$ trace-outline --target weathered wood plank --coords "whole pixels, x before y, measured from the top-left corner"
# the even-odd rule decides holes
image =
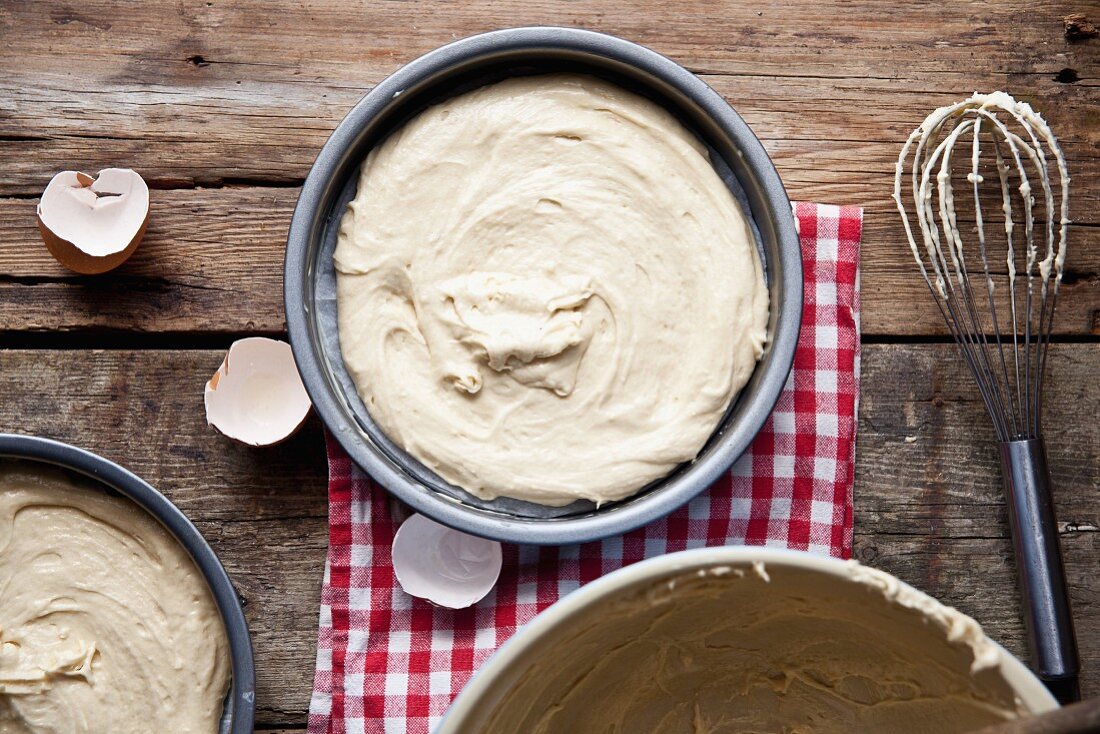
[[[1060,334],[1100,334],[1100,142],[1097,41],[1066,43],[1060,17],[1081,8],[1071,3],[884,4],[867,2],[712,3],[698,10],[679,3],[529,2],[376,2],[361,6],[326,0],[291,5],[213,0],[134,4],[0,1],[0,156],[5,168],[0,198],[0,332],[121,330],[132,333],[282,331],[281,270],[285,233],[299,184],[326,136],[365,91],[409,59],[456,37],[501,27],[530,24],[580,24],[642,42],[698,72],[736,107],[764,140],[793,198],[865,205],[863,320],[865,334],[883,337],[944,333],[933,305],[911,267],[888,196],[897,146],[930,108],[979,89],[1005,88],[1043,110],[1064,143],[1074,178],[1074,219],[1070,270],[1056,325]],[[324,455],[317,420],[284,446],[260,451],[234,445],[204,426],[201,389],[222,356],[212,351],[0,351],[0,429],[50,435],[100,452],[147,477],[195,520],[225,562],[246,603],[259,666],[259,725],[301,731],[311,686],[318,593],[325,543]],[[983,412],[950,345],[866,346],[856,492],[856,554],[976,616],[996,638],[1021,655],[1024,645],[996,458]],[[1094,575],[1100,559],[1100,431],[1095,376],[1100,368],[1100,344],[1057,346],[1052,356],[1047,421],[1057,502],[1086,671],[1086,694],[1100,695],[1100,607]],[[49,260],[34,231],[33,199],[57,169],[136,166],[159,188],[149,237],[132,261],[107,278],[77,278]]]
[[[122,351],[76,350],[68,351],[0,351],[0,389],[5,397],[0,412],[0,430],[21,430],[80,445],[92,440],[89,448],[149,479],[195,521],[323,519],[326,515],[325,498],[326,467],[319,420],[311,419],[295,437],[272,448],[254,449],[226,439],[206,424],[203,393],[205,382],[221,363],[224,353],[212,351]]]
[[[744,113],[782,162],[791,163],[790,181],[854,184],[891,161],[896,143],[932,106],[979,87],[1006,87],[1039,103],[1052,120],[1081,172],[1095,173],[1095,44],[1067,42],[1060,18],[1074,7],[1069,3],[1033,4],[1024,2],[893,8],[876,3],[798,2],[758,9],[749,3],[714,3],[703,12],[675,3],[573,3],[567,9],[550,2],[380,3],[354,7],[332,0],[277,8],[258,2],[231,3],[190,1],[167,6],[151,4],[135,10],[103,2],[83,3],[78,12],[66,5],[9,3],[0,20],[7,27],[6,75],[0,87],[10,109],[0,120],[0,132],[20,160],[6,172],[0,191],[28,194],[40,190],[50,172],[70,163],[92,167],[125,160],[163,184],[245,178],[286,181],[301,179],[325,135],[364,91],[409,58],[455,38],[498,27],[553,23],[594,27],[645,43],[705,75]],[[841,170],[826,165],[830,146],[840,150]],[[797,195],[821,199],[823,192],[810,189]]]
[[[270,727],[302,724],[311,687],[318,594],[326,542],[323,446],[315,419],[291,442],[269,450],[246,449],[223,439],[204,424],[201,394],[202,384],[222,356],[213,351],[0,351],[0,390],[13,398],[0,402],[0,428],[49,436],[76,443],[128,466],[162,490],[196,522],[227,566],[245,601],[258,658],[260,722]],[[1024,654],[1023,633],[992,433],[967,376],[950,345],[869,345],[864,348],[861,413],[856,482],[856,557],[891,572],[978,618],[993,637],[1018,654]],[[1056,499],[1086,674],[1086,693],[1100,695],[1100,593],[1093,577],[1100,560],[1100,422],[1081,418],[1100,414],[1100,396],[1093,387],[1100,368],[1100,345],[1057,345],[1052,352],[1046,419]]]
[[[105,276],[78,276],[56,262],[41,243],[35,216],[36,200],[0,199],[0,330],[64,330],[104,328],[149,332],[206,331],[211,332],[284,331],[282,266],[288,226],[299,189],[247,188],[153,191],[149,228],[135,255],[119,269]]]
[[[229,521],[202,521],[195,523],[222,560],[241,597],[252,637],[257,673],[257,723],[280,725],[304,723],[313,687],[320,592],[327,545],[327,521],[324,517],[252,521],[242,513],[240,519]],[[293,487],[285,484],[278,487],[282,491],[293,491]]]
[[[129,86],[90,95],[83,86],[47,97],[43,91],[0,85],[0,100],[7,99],[12,111],[0,117],[0,149],[14,164],[0,184],[0,194],[27,196],[40,192],[55,171],[74,167],[91,172],[114,164],[135,167],[157,188],[238,182],[295,184],[303,180],[318,151],[338,122],[384,73],[346,87],[322,93],[316,86],[263,84],[252,99],[206,82],[179,94],[136,91]],[[975,74],[957,79],[828,79],[795,77],[703,75],[705,80],[732,103],[764,142],[793,196],[858,204],[889,194],[897,154],[908,133],[934,108],[969,95],[975,89],[1006,88],[1027,99],[1048,116],[1067,153],[1079,197],[1094,201],[1100,191],[1095,111],[1099,88],[1060,84],[1047,77],[1025,77],[1015,84],[1003,75]],[[54,116],[50,108],[83,109],[77,119]],[[211,94],[201,105],[188,101],[194,94]],[[154,101],[136,103],[132,99],[153,95]]]
[[[1,18],[12,41],[0,54],[10,72],[0,83],[0,143],[14,160],[0,185],[0,193],[31,195],[41,190],[54,171],[74,165],[89,169],[124,163],[137,168],[160,187],[238,180],[300,182],[328,133],[362,94],[402,63],[451,39],[497,27],[554,22],[592,26],[645,43],[700,73],[737,107],[765,142],[796,197],[856,204],[875,199],[892,170],[900,141],[934,107],[977,89],[1006,88],[1038,105],[1059,132],[1086,200],[1097,198],[1096,44],[1067,42],[1062,36],[1061,17],[1070,7],[982,3],[936,9],[924,26],[921,18],[934,9],[888,12],[881,5],[796,3],[785,9],[758,10],[743,4],[717,4],[711,16],[686,11],[678,4],[575,4],[566,15],[555,4],[467,3],[432,6],[382,2],[354,10],[332,1],[270,13],[248,4],[189,3],[168,12],[153,4],[143,11],[156,18],[157,35],[151,38],[144,13],[93,2],[75,13],[66,7],[16,4]],[[843,34],[831,29],[839,12],[848,20]],[[257,28],[256,13],[276,16]],[[65,65],[58,64],[58,48],[65,48]]]
[[[324,449],[318,420],[312,418],[300,434],[273,449],[254,450],[229,441],[205,425],[202,398],[203,382],[222,360],[218,352],[0,351],[0,390],[8,397],[0,407],[0,430],[32,433],[85,446],[136,471],[172,499],[198,526],[222,560],[239,590],[250,625],[257,662],[259,722],[273,725],[303,723],[312,683],[319,591],[327,541]]]
[[[79,277],[63,268],[45,251],[35,226],[35,200],[0,198],[0,331],[75,331],[99,328],[141,332],[279,332],[285,329],[282,293],[282,269],[286,235],[298,188],[232,187],[220,189],[154,191],[149,231],[137,253],[117,271],[105,276]],[[862,313],[864,334],[877,336],[946,334],[944,324],[911,258],[896,212],[887,200],[871,202],[866,211],[862,255]],[[1055,329],[1058,334],[1100,334],[1100,227],[1071,228],[1069,272],[1060,295]]]
[[[324,0],[275,10],[260,3],[191,2],[123,8],[113,3],[0,3],[1,58],[6,72],[0,80],[0,155],[6,164],[0,192],[19,197],[0,201],[0,330],[281,331],[281,244],[299,183],[331,129],[369,86],[417,54],[459,36],[508,25],[558,23],[595,27],[641,41],[696,70],[740,110],[767,145],[793,198],[867,206],[864,266],[864,330],[869,335],[939,335],[945,332],[908,260],[899,225],[888,201],[895,156],[905,135],[932,108],[979,88],[1005,87],[1035,103],[1047,114],[1066,147],[1074,177],[1074,217],[1093,226],[1100,193],[1100,140],[1097,123],[1097,42],[1070,43],[1063,38],[1061,20],[1071,4],[983,3],[891,9],[872,3],[793,3],[784,7],[721,3],[696,12],[677,3],[616,4],[581,2],[564,9],[556,3],[374,3],[362,8]],[[46,258],[33,229],[33,199],[56,170],[70,166],[92,171],[107,165],[132,165],[161,188],[248,182],[292,187],[156,192],[150,236],[132,263],[110,278],[72,278]],[[1074,230],[1073,279],[1067,282],[1056,328],[1064,334],[1100,334],[1100,234],[1094,226]],[[842,30],[833,23],[839,12],[847,20]]]
[[[993,432],[969,375],[950,346],[881,345],[864,347],[855,495],[856,558],[891,572],[977,618],[998,641],[1020,656],[1026,655],[999,465]],[[1063,345],[1051,351],[1044,419],[1056,505],[1082,656],[1087,668],[1094,668],[1100,656],[1100,590],[1094,577],[1100,558],[1100,423],[1088,417],[1100,414],[1100,395],[1094,388],[1100,357],[1099,345]],[[1086,688],[1093,695],[1100,693],[1100,680],[1087,673]]]
[[[306,61],[324,67],[346,59],[363,66],[394,61],[407,51],[420,52],[439,44],[433,37],[474,33],[501,27],[552,23],[605,28],[616,34],[646,37],[696,59],[702,68],[737,72],[750,59],[770,73],[782,74],[793,64],[818,64],[880,77],[876,58],[912,53],[904,62],[918,72],[957,73],[960,64],[995,66],[1020,59],[1019,73],[1040,71],[1048,50],[1037,45],[1051,30],[1063,41],[1062,15],[1082,6],[1060,1],[1039,9],[1021,2],[971,2],[961,8],[887,6],[871,1],[809,3],[789,1],[760,6],[716,1],[703,6],[657,0],[627,4],[580,0],[564,8],[551,0],[528,2],[476,0],[454,5],[426,0],[351,6],[330,0],[274,8],[261,0],[244,0],[232,3],[190,0],[129,13],[104,0],[84,2],[78,10],[57,2],[30,9],[6,1],[4,25],[33,27],[35,37],[11,38],[12,52],[25,54],[47,43],[59,46],[76,38],[113,41],[112,51],[133,56],[132,80],[144,79],[140,61],[181,62],[185,59],[155,53],[161,47],[207,53],[201,63],[259,65],[278,71]],[[170,45],[150,36],[151,29],[187,41]],[[972,49],[980,45],[988,58],[984,61]],[[844,11],[842,27],[836,23],[838,11]],[[852,55],[855,46],[867,51]],[[282,54],[267,60],[262,54]]]
[[[257,664],[258,721],[274,724],[302,722],[311,689],[320,583],[327,543],[326,468],[320,424],[315,418],[292,440],[271,449],[252,449],[227,440],[205,424],[202,391],[205,382],[224,356],[216,352],[145,351],[139,352],[75,350],[71,351],[0,351],[0,430],[39,435],[86,447],[133,470],[163,492],[193,520],[221,558],[240,592],[251,629]]]

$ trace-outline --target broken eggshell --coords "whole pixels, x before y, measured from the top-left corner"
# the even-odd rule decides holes
[[[479,601],[491,591],[499,576],[502,565],[501,543],[464,533],[442,525],[422,515],[414,514],[401,525],[394,537],[391,554],[394,571],[398,581],[406,592],[440,606],[455,609],[466,608]]]
[[[267,446],[286,440],[299,429],[309,414],[311,403],[297,370],[290,345],[286,342],[260,337],[250,337],[233,342],[221,366],[206,384],[204,399],[208,424],[230,438],[252,446]]]
[[[75,171],[63,171],[54,176],[43,193],[37,208],[38,227],[45,245],[54,258],[65,267],[82,274],[100,274],[116,268],[135,251],[145,232],[149,215],[149,189],[140,175],[131,169],[108,168],[100,171],[97,178]]]

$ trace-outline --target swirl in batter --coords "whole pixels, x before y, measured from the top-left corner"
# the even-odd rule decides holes
[[[490,711],[471,716],[462,734],[552,734],[563,732],[694,734],[957,734],[973,731],[1030,713],[1008,679],[1004,654],[972,619],[881,572],[850,561],[848,579],[783,566],[766,568],[759,562],[750,567],[718,566],[644,585],[606,597],[559,623],[551,638],[528,650],[525,664],[518,664],[497,683],[504,690]]]
[[[132,502],[90,487],[78,486],[59,473],[0,465],[0,732],[7,734],[122,734],[156,732],[211,734],[217,732],[230,676],[227,638],[219,614],[204,580],[185,550],[157,521]]]
[[[625,498],[697,455],[754,369],[765,343],[768,296],[750,227],[738,203],[711,165],[706,148],[663,107],[609,83],[583,76],[551,75],[510,79],[451,99],[422,112],[371,152],[361,169],[357,194],[344,216],[335,253],[340,342],[344,361],[370,414],[390,438],[444,479],[484,499],[506,496],[558,507],[582,498],[601,503]]]

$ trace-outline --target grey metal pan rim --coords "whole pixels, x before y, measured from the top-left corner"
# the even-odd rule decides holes
[[[199,532],[183,513],[162,494],[136,475],[105,458],[68,444],[40,437],[0,433],[0,458],[28,460],[49,464],[84,475],[129,498],[159,520],[187,551],[205,578],[221,614],[229,642],[232,673],[232,681],[222,720],[222,734],[252,734],[254,721],[255,669],[249,630],[236,592],[229,577],[214,552]]]
[[[414,60],[378,84],[349,113],[322,148],[304,184],[289,230],[285,266],[285,297],[288,332],[298,367],[318,414],[350,457],[391,493],[415,510],[454,528],[492,539],[529,544],[572,544],[620,534],[667,515],[710,486],[745,451],[770,414],[790,373],[801,323],[803,279],[798,234],[789,199],[766,151],[741,117],[703,81],[668,58],[629,41],[590,31],[549,26],[495,31],[453,42]],[[698,458],[631,498],[599,508],[542,517],[514,510],[515,504],[479,502],[444,482],[391,442],[372,421],[349,383],[328,312],[335,309],[331,281],[331,251],[344,206],[354,192],[356,173],[367,152],[395,128],[432,103],[474,87],[507,77],[566,70],[599,75],[662,103],[708,145],[717,168],[727,168],[727,182],[747,207],[759,236],[771,300],[768,346],[755,372]]]

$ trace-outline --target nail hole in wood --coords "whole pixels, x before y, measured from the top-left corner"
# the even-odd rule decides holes
[[[1054,80],[1059,83],[1068,84],[1077,82],[1080,78],[1078,73],[1073,68],[1064,68],[1055,75]]]

